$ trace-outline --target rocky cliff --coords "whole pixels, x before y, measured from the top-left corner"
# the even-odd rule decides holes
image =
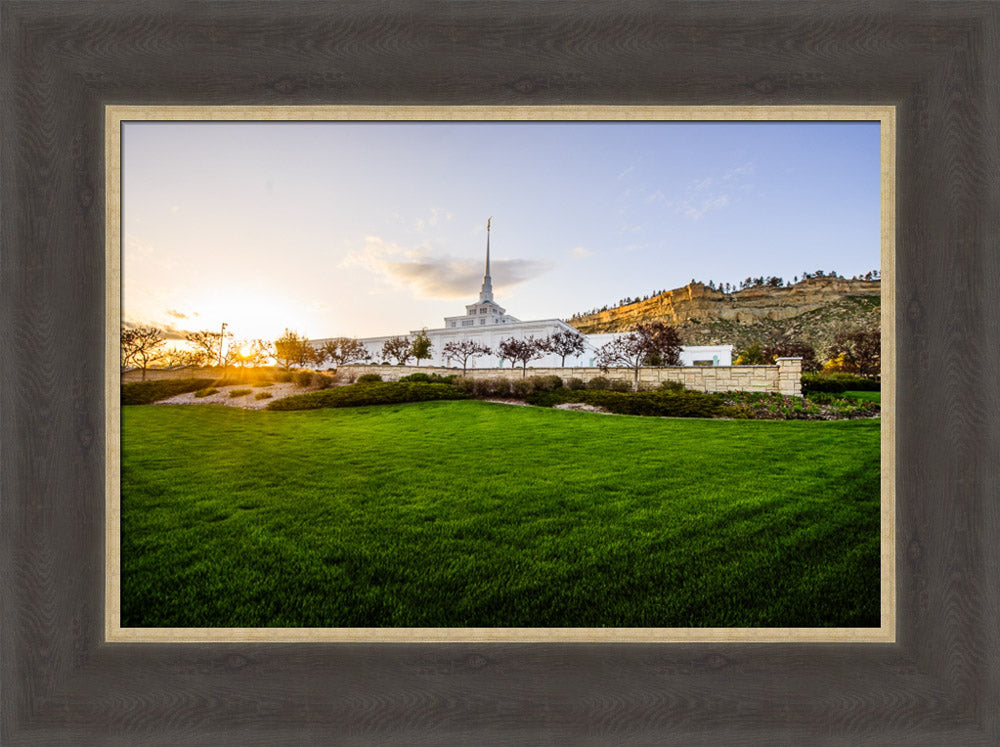
[[[828,346],[837,332],[878,327],[880,319],[880,281],[851,280],[837,277],[813,277],[787,287],[758,286],[727,294],[698,283],[661,293],[644,300],[568,319],[569,324],[584,333],[627,331],[640,322],[662,321],[677,327],[684,344],[733,344],[739,349],[755,341],[765,345],[783,338],[811,344],[820,352]]]

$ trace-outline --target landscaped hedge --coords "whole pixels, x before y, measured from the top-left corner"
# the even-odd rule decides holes
[[[204,389],[213,383],[214,379],[193,378],[189,379],[166,379],[125,383],[121,384],[121,405],[135,405],[148,404],[180,394]]]
[[[825,374],[815,373],[803,373],[802,378],[802,390],[804,394],[812,392],[835,393],[841,393],[845,391],[880,391],[880,382],[848,373],[838,373]]]
[[[614,413],[653,416],[690,417],[715,417],[726,414],[722,396],[715,394],[693,391],[682,391],[678,392],[663,390],[636,392],[618,392],[599,390],[576,390],[562,388],[550,391],[536,391],[524,398],[531,405],[550,407],[565,403],[583,403],[602,408]]]
[[[439,400],[467,399],[468,395],[455,386],[439,383],[405,382],[372,382],[370,383],[348,385],[291,396],[276,400],[266,405],[269,410],[301,410],[334,407],[350,407]]]
[[[430,373],[416,372],[399,378],[398,381],[403,382],[436,383],[453,384],[459,377],[457,374],[443,375],[436,373]]]

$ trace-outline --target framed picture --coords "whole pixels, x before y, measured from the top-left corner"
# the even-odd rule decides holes
[[[890,108],[472,107],[109,107],[107,115],[109,292],[108,327],[108,537],[106,618],[109,641],[894,641],[893,356],[879,362],[879,334],[891,352],[895,317],[880,302],[893,297],[895,112]],[[674,348],[626,350],[630,331],[654,324],[678,339]],[[456,217],[485,200],[510,216],[497,231]],[[605,412],[674,417],[643,422],[555,412],[567,404]],[[583,299],[616,292],[619,304],[585,312]],[[622,293],[655,277],[672,290]],[[447,354],[470,344],[479,346],[461,368]],[[134,346],[120,390],[115,362]],[[548,412],[511,409],[510,403],[554,405]],[[480,294],[454,316],[455,299]],[[327,334],[297,335],[304,323]],[[672,354],[670,366],[647,361]]]
[[[378,7],[246,3],[124,6],[28,3],[2,5],[4,93],[2,220],[2,475],[0,581],[2,742],[115,742],[414,742],[809,743],[826,741],[995,743],[997,723],[996,531],[996,391],[989,378],[997,367],[995,217],[1000,212],[996,8],[970,3],[913,6],[903,17],[895,5],[832,8],[766,3],[748,8],[696,3],[462,5],[422,3]],[[895,624],[892,637],[874,641],[653,640],[385,642],[108,640],[106,623],[108,549],[120,539],[107,520],[107,313],[105,122],[107,106],[711,106],[869,106],[895,111],[895,435]]]

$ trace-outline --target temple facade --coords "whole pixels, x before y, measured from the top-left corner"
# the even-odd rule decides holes
[[[531,337],[538,339],[548,337],[558,332],[580,333],[560,319],[548,319],[522,321],[510,315],[494,300],[490,267],[490,226],[488,221],[485,272],[478,300],[466,306],[463,315],[444,317],[444,327],[411,330],[407,336],[412,341],[422,330],[431,341],[430,358],[421,361],[421,365],[449,366],[457,363],[445,360],[442,349],[451,341],[473,340],[490,348],[493,353],[469,360],[469,368],[509,368],[512,362],[500,358],[497,350],[501,341],[509,338],[524,339]],[[733,345],[719,346],[684,346],[681,350],[681,365],[731,366]],[[564,364],[568,367],[592,367],[596,365],[597,349],[619,335],[613,333],[584,335],[584,352],[576,356],[567,356]],[[373,362],[381,361],[384,342],[401,334],[360,338]],[[559,367],[563,361],[557,354],[547,354],[529,363],[529,367]],[[318,347],[331,338],[323,338],[308,341]]]

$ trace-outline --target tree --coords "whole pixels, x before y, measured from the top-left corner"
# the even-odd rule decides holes
[[[274,350],[270,342],[257,338],[249,342],[249,349],[244,351],[251,366],[261,366],[266,365],[268,361],[274,358]]]
[[[463,377],[466,373],[468,360],[473,359],[479,356],[492,354],[492,350],[488,347],[475,341],[466,339],[461,341],[451,341],[445,344],[442,349],[445,360],[449,361],[452,359],[460,360],[462,364]]]
[[[274,341],[275,358],[281,369],[288,370],[294,365],[303,366],[308,360],[311,348],[305,338],[300,336],[296,332],[286,329],[282,337]]]
[[[541,341],[545,351],[556,354],[561,356],[561,366],[565,368],[565,358],[569,355],[578,355],[584,352],[584,339],[582,335],[574,331],[561,331],[553,334]]]
[[[219,360],[222,347],[223,337],[221,333],[206,330],[189,333],[184,338],[193,346],[194,365],[203,366],[212,364]],[[226,337],[232,337],[228,333]]]
[[[877,328],[873,330],[838,333],[828,351],[829,359],[838,361],[841,368],[854,368],[860,376],[874,378],[880,376],[880,332]]]
[[[121,359],[123,368],[131,364],[141,367],[142,379],[145,380],[147,365],[157,359],[162,353],[159,349],[165,341],[162,332],[154,327],[139,326],[121,331]]]
[[[312,346],[307,343],[306,360],[309,363],[317,369],[328,359],[328,355],[323,346]]]
[[[416,359],[418,368],[421,360],[430,358],[430,352],[432,348],[432,344],[430,339],[426,333],[426,329],[422,329],[412,343],[410,353]]]
[[[815,372],[820,370],[821,366],[816,358],[815,349],[806,343],[799,343],[783,340],[763,348],[762,355],[766,362],[770,363],[781,357],[802,357],[802,372]]]
[[[322,346],[328,358],[336,368],[357,361],[366,360],[370,357],[364,345],[358,339],[345,337],[337,337],[326,341]]]
[[[520,362],[523,368],[522,377],[526,376],[526,368],[529,361],[540,358],[547,352],[541,345],[541,341],[535,339],[532,335],[521,339],[511,337],[503,340],[499,343],[498,352],[501,358],[511,360],[512,364]]]
[[[640,368],[646,365],[666,366],[679,364],[680,360],[679,336],[674,328],[661,322],[654,322],[646,324],[639,324],[633,332],[618,336],[597,350],[597,365],[606,372],[611,367],[632,369],[634,377],[634,388],[638,391],[638,377]]]
[[[409,338],[396,336],[385,341],[381,350],[381,357],[384,362],[395,358],[397,365],[404,365],[412,356],[412,347]]]
[[[753,342],[745,348],[737,353],[735,365],[767,365],[769,362],[764,353],[763,346],[758,342]]]

